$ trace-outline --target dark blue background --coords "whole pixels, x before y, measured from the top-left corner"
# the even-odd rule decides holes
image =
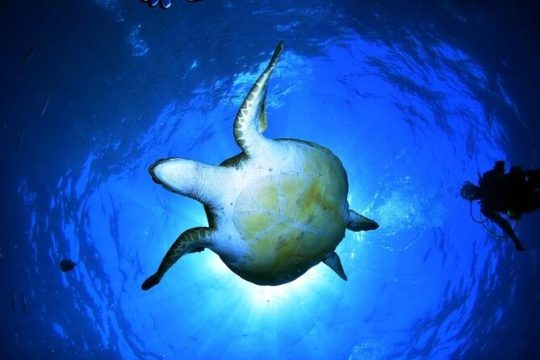
[[[539,9],[530,1],[211,1],[190,4],[177,0],[169,10],[152,9],[137,1],[35,1],[4,1],[0,7],[1,71],[0,124],[1,178],[0,306],[1,310],[0,357],[8,359],[155,359],[159,358],[242,359],[403,359],[424,358],[517,359],[536,358],[540,351],[540,292],[538,262],[538,214],[526,215],[517,230],[528,252],[516,253],[509,241],[473,222],[467,203],[458,197],[460,183],[489,168],[497,158],[525,168],[540,167],[538,144],[540,130]],[[342,160],[349,173],[351,207],[379,221],[381,229],[362,235],[348,233],[338,249],[350,281],[344,282],[324,266],[317,266],[293,283],[276,288],[257,287],[233,275],[209,251],[184,257],[153,291],[141,292],[140,283],[153,271],[176,236],[186,228],[206,224],[201,205],[154,186],[146,169],[158,157],[182,156],[214,164],[238,152],[232,136],[232,122],[240,102],[279,40],[285,40],[285,51],[271,80],[268,101],[269,137],[293,137],[317,142],[332,149]],[[79,264],[72,273],[62,274],[57,266],[62,257],[71,257]]]

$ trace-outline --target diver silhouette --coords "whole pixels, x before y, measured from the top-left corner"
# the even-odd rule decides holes
[[[493,169],[487,171],[480,177],[478,186],[467,180],[461,187],[461,197],[472,202],[476,200],[480,201],[481,209],[481,213],[488,219],[496,224],[511,238],[514,243],[515,247],[518,251],[524,251],[525,249],[518,238],[509,222],[499,213],[504,213],[511,219],[518,221],[524,213],[528,213],[540,208],[540,191],[536,191],[540,186],[540,170],[535,169],[526,171],[516,166],[512,167],[508,173],[505,173],[505,161],[496,161]]]

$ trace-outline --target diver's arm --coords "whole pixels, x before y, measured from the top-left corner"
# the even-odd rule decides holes
[[[514,243],[516,250],[520,251],[524,251],[525,249],[516,235],[508,221],[501,217],[498,213],[494,211],[490,211],[482,208],[482,214],[496,224],[511,238]]]

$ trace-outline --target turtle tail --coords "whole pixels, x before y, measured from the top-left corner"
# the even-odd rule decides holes
[[[250,90],[243,102],[236,116],[234,123],[234,133],[235,141],[247,155],[252,154],[256,149],[260,149],[263,144],[268,141],[262,134],[266,127],[266,115],[265,111],[266,95],[269,78],[277,63],[279,57],[283,49],[283,41],[281,41],[275,49],[272,57],[267,67],[259,77]]]

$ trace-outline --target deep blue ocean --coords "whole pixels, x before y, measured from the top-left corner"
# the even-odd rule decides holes
[[[478,205],[462,200],[458,191],[465,180],[475,181],[498,160],[527,169],[540,167],[540,7],[533,1],[206,0],[194,3],[173,0],[170,9],[152,8],[138,0],[3,0],[0,6],[0,168],[0,277],[0,359],[296,359],[363,360],[402,359],[538,359],[540,355],[540,212],[524,215],[516,230],[528,251],[519,254],[495,226],[475,223],[481,218]],[[208,225],[201,203],[165,190],[153,182],[147,169],[155,160],[175,155],[215,165],[240,151],[233,138],[233,121],[239,106],[281,39],[286,45],[270,81],[267,96],[268,138],[301,138],[330,148],[342,161],[348,173],[350,207],[380,223],[378,231],[347,233],[337,250],[349,279],[345,282],[322,263],[291,283],[275,287],[253,285],[234,274],[209,250],[184,256],[153,290],[141,291],[141,283],[153,272],[176,237],[187,228]],[[78,263],[73,271],[61,272],[58,264],[65,257]]]

